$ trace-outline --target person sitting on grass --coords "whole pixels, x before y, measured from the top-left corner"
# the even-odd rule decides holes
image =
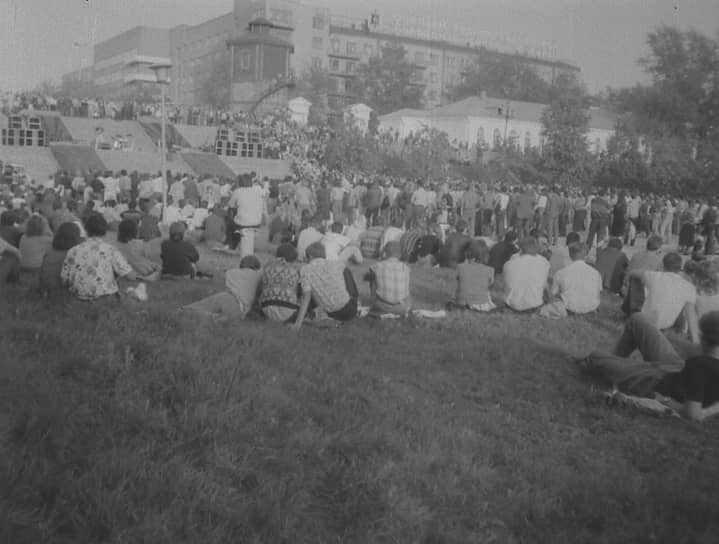
[[[296,263],[297,259],[297,250],[291,243],[283,243],[277,248],[276,258],[268,263],[263,267],[259,303],[263,314],[271,321],[286,323],[294,323],[299,309],[300,283],[300,270]]]
[[[595,351],[586,358],[578,362],[581,371],[608,387],[615,387],[624,393],[638,397],[653,398],[657,394],[670,399],[666,404],[688,419],[700,421],[719,413],[719,310],[704,315],[699,321],[689,328],[697,330],[701,349],[696,345],[683,347],[683,358],[669,340],[643,313],[635,313],[628,319],[622,336],[611,354]],[[637,348],[644,359],[640,362],[628,358]]]
[[[103,216],[97,212],[93,212],[86,218],[85,229],[89,239],[68,250],[61,272],[61,280],[63,285],[67,286],[71,294],[82,300],[90,301],[110,296],[119,296],[119,289],[116,277],[120,277],[133,281],[137,279],[135,272],[123,256],[116,248],[102,240],[107,232],[107,225]]]
[[[406,230],[400,239],[401,255],[401,261],[408,263],[413,263],[417,262],[417,256],[421,241],[426,229],[426,225],[424,223]]]
[[[627,315],[641,310],[644,300],[644,290],[638,282],[630,280],[630,274],[634,271],[659,271],[663,269],[662,261],[663,257],[662,248],[663,241],[661,237],[657,235],[651,235],[646,242],[646,250],[635,253],[629,261],[624,278],[623,293],[624,291],[624,300],[622,306],[622,311]]]
[[[61,274],[63,264],[67,255],[68,251],[82,242],[82,233],[78,225],[73,222],[65,222],[58,226],[53,239],[51,248],[45,255],[40,269],[39,284],[41,291],[46,293],[58,290],[62,287]]]
[[[615,294],[620,294],[624,281],[624,277],[629,260],[622,250],[623,244],[620,238],[615,237],[610,239],[606,248],[601,248],[597,249],[595,266],[602,277],[602,283],[604,288],[608,291]]]
[[[411,310],[410,283],[410,269],[408,265],[400,261],[401,251],[400,243],[396,241],[391,241],[386,244],[383,252],[384,260],[372,265],[364,277],[365,281],[369,282],[372,300],[370,314],[376,316],[381,316],[387,314],[407,316]]]
[[[384,250],[386,245],[390,242],[394,241],[399,242],[405,232],[403,228],[403,221],[401,217],[395,217],[392,221],[390,226],[386,228],[382,236],[380,244],[380,253]]]
[[[19,247],[20,240],[22,236],[22,231],[16,226],[17,218],[17,214],[12,210],[4,210],[0,216],[0,237],[14,247]]]
[[[325,247],[326,259],[330,261],[340,260],[346,263],[351,261],[358,265],[363,262],[363,258],[360,248],[355,245],[351,245],[351,239],[343,235],[344,226],[341,222],[337,221],[331,225],[330,230],[320,240]]]
[[[164,277],[180,279],[181,278],[187,278],[194,279],[197,274],[197,264],[199,260],[199,255],[196,248],[190,243],[184,239],[186,227],[184,223],[178,221],[171,225],[169,231],[169,239],[162,242],[161,247],[162,275]]]
[[[442,248],[442,243],[441,239],[442,235],[441,229],[437,222],[433,220],[425,228],[424,233],[419,242],[416,251],[418,264],[433,266],[437,264],[437,258]]]
[[[321,241],[323,237],[323,233],[320,230],[322,221],[320,217],[318,216],[310,218],[309,214],[307,212],[303,219],[304,228],[299,233],[297,243],[298,259],[301,261],[305,261],[307,248],[312,244]]]
[[[473,239],[468,235],[468,226],[467,222],[463,220],[459,220],[456,225],[456,232],[448,234],[444,243],[438,253],[437,260],[440,267],[456,269],[458,264],[464,262],[466,251]]]
[[[600,298],[602,287],[601,276],[598,271],[585,262],[587,250],[584,244],[578,242],[569,246],[569,253],[572,263],[558,271],[554,277],[549,295],[558,299],[543,306],[540,311],[540,315],[544,317],[560,318],[565,317],[569,314],[586,314],[596,311],[600,304]]]
[[[241,259],[239,269],[229,269],[225,275],[225,281],[226,291],[215,294],[185,307],[187,309],[202,315],[217,316],[234,319],[244,319],[253,307],[260,287],[261,275],[261,265],[257,257],[252,254]]]
[[[39,270],[46,252],[52,247],[52,236],[49,232],[45,230],[46,221],[40,214],[33,214],[27,222],[25,232],[20,240],[19,246],[20,252],[20,262],[21,270],[31,272]]]
[[[580,243],[581,239],[579,233],[571,232],[566,235],[566,246],[555,246],[551,248],[550,267],[550,278],[553,278],[556,273],[560,270],[571,264],[572,260],[569,253],[569,246],[576,243]]]
[[[118,226],[117,241],[116,247],[121,252],[133,269],[139,278],[148,281],[154,281],[159,279],[161,271],[160,264],[151,260],[148,244],[137,238],[138,234],[138,223],[131,219],[123,219]]]
[[[511,230],[506,233],[503,241],[500,241],[493,245],[489,251],[489,265],[494,269],[495,275],[499,275],[503,273],[504,266],[519,250],[517,243],[518,238],[516,232]]]
[[[465,261],[457,265],[457,285],[455,298],[448,303],[449,309],[456,308],[467,309],[479,312],[489,312],[497,308],[490,296],[490,288],[494,281],[494,269],[488,265],[489,257],[489,250],[485,241],[479,240],[473,240],[469,245],[465,253]]]
[[[300,282],[302,290],[302,298],[296,321],[292,326],[295,331],[300,329],[308,312],[311,308],[311,304],[318,309],[315,312],[317,323],[333,323],[324,317],[340,322],[350,321],[357,316],[359,294],[351,272],[342,261],[329,261],[325,259],[325,247],[319,242],[311,244],[307,249],[306,254],[308,263],[300,269]]]
[[[512,257],[504,266],[503,273],[505,297],[505,304],[510,308],[519,312],[525,312],[540,308],[544,303],[544,294],[547,284],[550,265],[549,261],[538,254],[539,246],[536,238],[530,236],[519,242],[520,254]]]

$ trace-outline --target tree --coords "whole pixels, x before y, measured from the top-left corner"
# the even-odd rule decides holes
[[[448,94],[450,101],[457,101],[472,96],[477,96],[485,91],[489,96],[513,100],[546,103],[549,99],[551,85],[544,80],[534,68],[519,60],[495,59],[479,59],[463,78],[462,82],[450,90]]]
[[[213,60],[209,72],[208,78],[204,81],[201,94],[203,103],[207,104],[216,108],[225,108],[230,105],[231,73],[231,58],[229,54],[225,53],[218,58]]]
[[[296,86],[296,92],[301,96],[310,101],[311,105],[309,115],[309,123],[313,125],[321,125],[326,123],[330,112],[329,101],[329,96],[337,92],[337,87],[336,83],[327,72],[320,68],[312,67],[307,69],[297,81]]]
[[[406,60],[406,51],[403,46],[396,44],[389,44],[382,48],[380,55],[369,59],[366,63],[360,65],[357,72],[357,77],[352,85],[352,92],[381,115],[404,108],[422,108],[423,89],[416,81],[416,68]]]
[[[551,90],[549,104],[543,111],[541,119],[543,126],[542,134],[545,140],[542,156],[543,167],[553,181],[565,184],[585,184],[590,182],[593,174],[594,160],[588,149],[586,137],[590,118],[589,110],[590,100],[586,90],[574,77],[565,75],[560,77]]]

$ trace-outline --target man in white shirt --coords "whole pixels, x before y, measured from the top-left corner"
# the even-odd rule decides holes
[[[345,262],[352,261],[358,264],[362,262],[363,258],[359,247],[355,245],[351,245],[352,240],[348,237],[342,234],[344,227],[341,222],[334,222],[331,227],[331,230],[322,237],[321,242],[325,248],[325,260],[332,261],[340,260]]]
[[[321,218],[313,218],[308,226],[301,231],[300,231],[297,242],[298,261],[302,262],[306,262],[306,250],[311,245],[322,240],[323,235],[317,228],[321,223]]]
[[[683,312],[693,336],[698,338],[695,307],[697,295],[695,286],[680,275],[682,264],[682,257],[677,253],[667,253],[663,259],[663,271],[633,270],[628,273],[629,279],[638,280],[644,286],[645,298],[641,312],[649,321],[652,325],[661,330],[671,328]],[[691,330],[694,325],[695,331]]]
[[[544,292],[547,284],[550,265],[548,260],[538,254],[538,244],[536,239],[532,237],[522,239],[519,245],[521,254],[513,256],[504,266],[503,273],[505,285],[505,302],[507,306],[516,311],[527,311],[541,307],[544,303]]]
[[[559,299],[544,306],[539,314],[546,317],[566,317],[568,313],[577,314],[586,314],[594,311],[600,306],[600,296],[602,288],[602,278],[598,271],[585,262],[586,252],[586,245],[579,243],[574,243],[569,246],[569,255],[572,261],[569,265],[561,269],[555,274],[550,294]]]
[[[234,222],[237,226],[240,237],[240,254],[241,258],[254,254],[254,244],[256,231],[261,226],[263,213],[263,203],[262,194],[259,188],[253,185],[252,180],[249,176],[242,176],[240,182],[240,187],[234,191],[229,203],[229,207],[237,210]]]
[[[171,225],[177,222],[182,222],[183,219],[180,208],[175,203],[172,197],[168,195],[167,202],[167,208],[164,215],[163,220],[164,225]]]

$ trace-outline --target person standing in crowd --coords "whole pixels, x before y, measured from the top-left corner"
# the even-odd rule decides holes
[[[590,210],[591,221],[586,242],[587,249],[592,249],[595,238],[598,245],[602,240],[605,232],[608,229],[611,211],[611,208],[606,198],[606,193],[604,189],[600,189],[598,195],[591,199]]]
[[[583,233],[586,229],[586,224],[588,204],[587,199],[583,191],[578,191],[573,199],[571,203],[573,215],[572,220],[572,232]]]
[[[625,225],[628,212],[628,207],[625,191],[620,191],[618,195],[617,201],[613,208],[612,217],[612,225],[610,231],[610,235],[615,238],[623,238],[625,234]]]
[[[561,198],[556,187],[552,187],[546,196],[546,203],[543,216],[543,227],[548,237],[549,244],[553,246],[557,245],[559,237],[559,219],[562,209],[562,203]]]
[[[460,212],[462,218],[466,223],[470,236],[477,236],[476,217],[479,210],[479,197],[475,183],[470,182],[466,184],[466,189],[461,197]]]
[[[621,294],[622,288],[624,284],[624,278],[629,261],[626,255],[622,250],[623,247],[621,239],[615,237],[610,239],[606,248],[601,248],[597,249],[595,266],[601,275],[603,288],[614,294]]]
[[[523,239],[529,235],[529,231],[532,230],[532,223],[534,215],[534,209],[536,200],[532,191],[528,186],[524,191],[517,195],[515,201],[515,208],[516,222],[515,229],[519,237]]]
[[[239,188],[234,191],[229,203],[229,207],[236,209],[234,224],[235,233],[233,237],[235,243],[239,237],[240,258],[255,254],[255,238],[257,230],[261,227],[263,212],[263,201],[260,189],[253,184],[250,176],[240,176]]]

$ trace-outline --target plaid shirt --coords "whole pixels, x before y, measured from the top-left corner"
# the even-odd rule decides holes
[[[397,304],[409,298],[410,294],[410,268],[396,258],[391,258],[371,266],[370,269],[374,277],[376,284],[376,295],[385,302],[391,304]]]
[[[328,313],[335,312],[341,309],[349,302],[350,298],[345,282],[344,275],[345,264],[341,261],[328,261],[324,259],[314,259],[309,263],[303,266],[300,271],[300,282],[304,293],[311,291],[313,297],[318,306]]]

